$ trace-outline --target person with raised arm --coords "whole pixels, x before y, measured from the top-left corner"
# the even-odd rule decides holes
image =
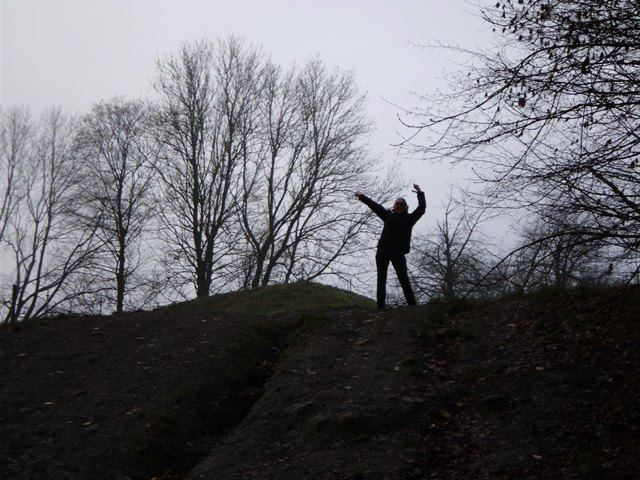
[[[416,305],[415,297],[409,280],[405,255],[410,251],[411,236],[413,225],[424,215],[426,208],[425,194],[418,185],[414,184],[414,191],[417,195],[418,207],[410,213],[407,202],[401,197],[397,198],[392,207],[388,209],[372,200],[360,192],[355,192],[355,197],[369,207],[384,223],[383,229],[378,242],[376,255],[377,279],[377,308],[384,311],[386,307],[386,282],[389,263],[393,265],[408,305]]]

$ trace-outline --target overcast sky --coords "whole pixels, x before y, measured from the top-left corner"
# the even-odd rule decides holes
[[[157,59],[176,51],[183,42],[206,38],[212,40],[234,34],[263,49],[278,65],[289,66],[316,55],[329,67],[353,71],[358,85],[369,96],[369,111],[377,126],[371,153],[391,161],[396,151],[388,146],[398,141],[396,110],[389,102],[410,107],[417,102],[410,92],[434,92],[447,65],[445,53],[434,49],[422,49],[411,45],[433,42],[476,48],[488,34],[478,15],[477,0],[0,0],[1,35],[0,102],[3,106],[27,105],[35,112],[56,105],[71,113],[85,113],[95,103],[120,95],[130,98],[144,98],[148,95]],[[436,166],[413,160],[401,162],[408,183],[405,195],[410,195],[410,182],[417,182],[426,190],[429,205],[437,210],[448,190],[447,185],[454,177],[445,165]]]

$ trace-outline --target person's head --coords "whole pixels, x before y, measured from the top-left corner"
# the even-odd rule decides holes
[[[408,208],[408,206],[404,198],[400,197],[395,200],[395,201],[393,205],[392,210],[394,213],[403,213],[407,212]]]

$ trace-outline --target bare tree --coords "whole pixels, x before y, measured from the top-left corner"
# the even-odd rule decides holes
[[[245,280],[247,286],[255,287],[273,282],[288,282],[295,279],[312,279],[322,275],[340,275],[348,258],[361,247],[354,239],[364,229],[366,215],[348,204],[354,190],[374,188],[374,162],[365,156],[365,140],[372,127],[364,112],[366,98],[358,91],[352,74],[329,72],[318,59],[309,61],[299,72],[292,70],[285,74],[272,64],[266,71],[260,106],[259,125],[254,140],[254,154],[243,166],[243,192],[240,217],[246,243]]]
[[[74,276],[90,270],[95,246],[93,232],[71,222],[70,211],[75,208],[78,183],[78,168],[73,149],[74,121],[56,108],[45,113],[28,138],[30,148],[24,150],[27,154],[19,158],[16,173],[16,189],[20,192],[7,225],[5,240],[14,259],[13,276],[13,286],[10,300],[5,301],[5,323],[42,317],[68,307],[75,297],[90,293],[91,285],[73,285]],[[25,124],[32,122],[25,119]]]
[[[198,297],[211,294],[214,275],[229,248],[225,238],[229,219],[234,213],[238,169],[250,149],[249,136],[252,129],[256,95],[261,73],[260,54],[256,49],[245,49],[240,40],[231,37],[215,45],[205,42],[184,45],[178,54],[166,58],[158,63],[158,74],[155,86],[160,97],[157,109],[157,137],[164,147],[158,172],[162,188],[164,210],[161,215],[164,230],[172,248],[171,262],[176,277],[193,282]]]
[[[435,136],[432,140],[413,138],[413,146],[429,157],[443,156],[473,162],[474,169],[488,185],[487,193],[505,206],[520,206],[536,212],[554,210],[566,216],[578,215],[583,223],[580,229],[572,228],[571,233],[596,242],[605,241],[637,256],[640,243],[640,185],[638,181],[639,113],[640,65],[637,61],[640,44],[637,33],[640,23],[640,4],[630,0],[546,0],[508,1],[489,2],[481,12],[500,42],[495,49],[484,52],[469,52],[468,67],[452,78],[450,94],[434,97],[428,112],[415,110],[405,120],[418,130]]]
[[[582,284],[600,283],[609,276],[614,264],[608,253],[604,242],[595,242],[590,239],[586,240],[581,233],[584,223],[579,217],[568,218],[555,216],[555,212],[548,212],[545,217],[538,217],[521,230],[521,245],[513,256],[509,281],[518,292],[548,286],[561,289]]]
[[[10,110],[0,110],[0,174],[1,178],[0,189],[0,245],[3,240],[8,221],[12,216],[13,211],[19,200],[17,186],[18,181],[17,177],[20,160],[27,156],[30,145],[29,139],[31,134],[31,128],[30,115],[26,109],[15,108]]]
[[[490,269],[491,254],[479,226],[488,219],[487,210],[470,208],[467,204],[458,202],[450,195],[446,205],[443,219],[437,221],[435,231],[417,240],[414,250],[416,254],[413,259],[416,290],[428,299],[445,298],[451,299],[469,295],[481,296],[492,289],[487,283],[490,277],[486,275]]]
[[[97,234],[102,242],[108,258],[95,267],[106,273],[106,281],[112,283],[115,294],[112,298],[117,313],[125,309],[125,298],[130,290],[141,287],[131,283],[142,262],[139,248],[144,228],[149,221],[152,208],[150,193],[152,178],[149,157],[153,155],[149,136],[146,110],[142,102],[116,99],[94,106],[89,114],[84,117],[77,138],[77,149],[83,161],[84,179],[81,186],[83,202],[77,212],[92,228],[97,228]]]

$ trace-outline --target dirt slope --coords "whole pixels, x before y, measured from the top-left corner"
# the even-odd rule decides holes
[[[261,317],[202,310],[187,313],[167,310],[110,317],[49,320],[21,327],[0,329],[0,478],[13,479],[296,479],[467,479],[580,478],[631,479],[640,477],[640,388],[637,375],[640,365],[640,293],[637,289],[578,292],[457,309],[432,306],[396,309],[382,313],[358,307],[341,308],[306,317],[303,327],[297,317]]]
[[[42,321],[19,327],[0,329],[0,456],[3,466],[0,473],[2,479],[148,479],[167,470],[182,471],[207,452],[210,440],[222,434],[245,414],[260,382],[260,366],[271,358],[280,341],[275,323],[266,326],[265,320],[225,313],[200,312],[184,318],[173,312],[159,311],[100,318],[70,318]]]

